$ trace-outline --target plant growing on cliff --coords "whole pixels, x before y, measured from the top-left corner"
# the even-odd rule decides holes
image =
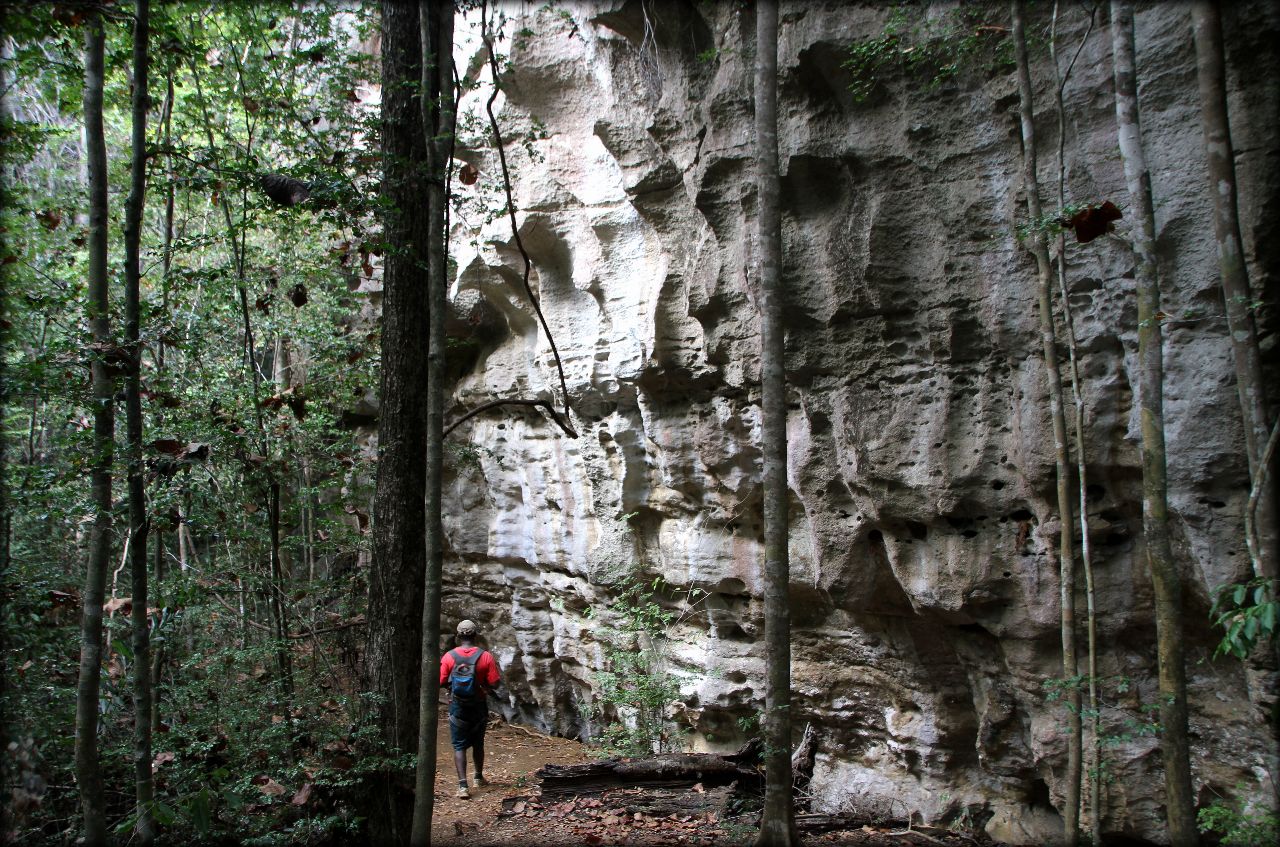
[[[1219,836],[1222,847],[1262,847],[1276,844],[1280,839],[1280,818],[1275,811],[1234,806],[1219,798],[1209,806],[1197,812],[1197,826],[1201,833]]]
[[[1215,651],[1215,657],[1229,653],[1239,659],[1246,659],[1259,643],[1274,638],[1280,618],[1280,603],[1276,598],[1276,580],[1267,578],[1256,578],[1245,583],[1223,586],[1219,591],[1210,613],[1216,625],[1225,631]]]
[[[663,593],[695,603],[702,594],[697,588],[687,591],[671,586],[659,577],[647,583],[629,576],[618,586],[619,591],[607,608],[607,616],[593,607],[587,610],[588,619],[608,622],[599,631],[605,662],[604,668],[594,674],[596,699],[591,708],[592,714],[608,722],[594,742],[604,754],[634,756],[680,751],[684,746],[684,732],[667,717],[669,707],[681,698],[679,685],[667,669],[667,643],[671,627],[686,616],[663,605],[658,599]]]
[[[841,64],[854,78],[848,87],[855,102],[864,102],[887,72],[898,70],[925,80],[925,88],[932,90],[959,74],[963,69],[977,67],[988,71],[1007,70],[1013,66],[1012,46],[1007,36],[1008,28],[991,23],[986,11],[975,7],[959,6],[932,17],[918,8],[894,6],[880,36],[854,42],[848,49],[848,58]]]

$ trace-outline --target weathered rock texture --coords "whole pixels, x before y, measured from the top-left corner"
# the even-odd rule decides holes
[[[850,42],[882,33],[888,4],[784,2],[779,64],[789,356],[795,724],[822,730],[813,785],[819,810],[854,809],[947,823],[967,816],[1008,841],[1044,843],[1062,829],[1063,705],[1047,701],[1044,684],[1060,675],[1052,444],[1034,304],[1034,262],[1014,236],[1024,219],[1014,77],[1007,67],[972,67],[938,86],[904,71],[887,71],[868,102],[854,103],[841,64]],[[750,74],[754,25],[750,3],[614,2],[509,7],[504,48],[513,60],[498,107],[513,162],[521,235],[534,264],[533,280],[563,358],[581,437],[570,441],[544,417],[517,409],[484,414],[452,437],[484,449],[455,463],[447,488],[446,620],[479,619],[504,668],[515,714],[564,735],[591,734],[592,673],[602,665],[601,625],[585,611],[604,608],[619,577],[631,570],[705,593],[672,630],[668,662],[685,698],[677,713],[698,749],[733,749],[743,738],[736,722],[763,704],[760,587],[758,328],[752,274],[753,191]],[[1250,689],[1240,662],[1212,659],[1211,591],[1249,573],[1241,526],[1248,482],[1212,239],[1188,10],[1156,2],[1137,15],[1142,116],[1155,193],[1166,324],[1166,405],[1173,527],[1185,582],[1195,786],[1204,803],[1219,793],[1270,797],[1264,678]],[[1141,533],[1132,261],[1123,220],[1115,236],[1069,248],[1071,291],[1088,405],[1089,500],[1095,556],[1107,746],[1104,832],[1164,840],[1157,740],[1134,732],[1155,698],[1153,617]],[[498,397],[559,397],[550,351],[521,290],[521,263],[504,216],[486,222],[483,205],[496,206],[497,159],[476,130],[458,153],[482,174],[455,220],[456,293],[477,333],[457,346],[453,416]],[[1260,2],[1226,5],[1232,115],[1254,286],[1274,293],[1277,258],[1280,9]],[[1095,27],[1067,88],[1069,200],[1128,202],[1116,145],[1108,31]],[[1044,41],[1033,46],[1043,187],[1056,181],[1056,127]],[[1076,4],[1065,4],[1060,33],[1068,56],[1086,30]],[[1034,32],[1047,33],[1049,4],[1035,5]],[[1264,338],[1273,340],[1272,311],[1261,310]],[[989,22],[1004,26],[1007,9],[995,5]]]

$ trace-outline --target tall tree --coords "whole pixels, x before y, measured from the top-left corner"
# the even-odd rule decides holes
[[[1059,547],[1062,663],[1063,676],[1067,683],[1068,756],[1063,810],[1066,844],[1074,846],[1078,841],[1082,767],[1081,691],[1073,682],[1078,674],[1075,628],[1075,569],[1073,513],[1070,492],[1070,469],[1063,395],[1052,306],[1052,273],[1044,229],[1037,174],[1037,158],[1033,100],[1021,0],[1011,0],[1011,14],[1020,99],[1020,116],[1024,169],[1024,186],[1031,225],[1030,239],[1038,270],[1038,305],[1040,332],[1049,392],[1051,421],[1054,440],[1056,491],[1061,527]]]
[[[756,7],[755,117],[757,165],[759,279],[762,344],[761,358],[764,544],[764,602],[767,679],[764,723],[766,787],[758,844],[762,847],[775,847],[797,843],[792,797],[790,686],[790,630],[787,450],[785,380],[785,339],[783,326],[782,253],[777,124],[777,59],[778,9],[776,0],[761,0]]]
[[[426,289],[430,228],[429,187],[421,102],[422,48],[418,3],[384,0],[381,7],[382,51],[382,124],[384,261],[377,481],[373,506],[373,559],[370,573],[366,665],[369,687],[378,696],[377,717],[388,752],[402,754],[417,751],[422,640],[423,588],[426,566],[425,529],[427,365],[430,307]],[[370,836],[375,843],[402,843],[409,838],[412,822],[412,783],[391,772],[384,773],[373,795],[379,807],[369,818]]]
[[[83,838],[87,845],[105,844],[107,836],[106,810],[97,739],[103,632],[103,602],[111,549],[112,525],[112,471],[115,422],[113,365],[120,358],[111,338],[108,283],[108,176],[103,114],[105,31],[101,14],[92,12],[85,21],[85,78],[83,98],[89,210],[88,257],[88,314],[91,337],[91,372],[94,430],[91,463],[91,494],[94,510],[82,602],[81,648],[76,716],[75,756],[83,819]]]
[[[1197,0],[1192,7],[1202,125],[1212,199],[1220,274],[1244,428],[1246,454],[1251,478],[1257,477],[1269,431],[1266,390],[1254,318],[1254,297],[1251,291],[1240,230],[1233,148],[1230,132],[1226,92],[1224,48],[1219,4],[1210,0]],[[1276,577],[1280,551],[1280,520],[1277,513],[1277,473],[1270,468],[1257,500],[1255,525],[1258,529],[1255,576]]]
[[[427,297],[429,304],[429,338],[427,363],[425,532],[426,562],[422,616],[422,638],[417,767],[411,845],[429,845],[433,808],[439,702],[441,587],[443,551],[442,496],[444,383],[445,379],[445,317],[447,302],[447,265],[446,190],[454,127],[454,89],[452,51],[454,16],[454,0],[421,0],[419,9],[422,50],[422,76],[421,85],[423,133],[427,141],[426,169],[429,176],[427,264]]]
[[[1073,315],[1067,281],[1067,242],[1064,228],[1059,228],[1056,247],[1056,265],[1059,297],[1068,350],[1073,411],[1072,434],[1076,455],[1078,522],[1080,529],[1080,557],[1085,583],[1087,680],[1090,745],[1093,765],[1088,772],[1089,796],[1089,836],[1093,844],[1101,844],[1102,790],[1102,748],[1099,727],[1096,614],[1088,506],[1088,473],[1086,449],[1086,404],[1079,364]],[[1089,7],[1089,24],[1065,70],[1058,63],[1057,34],[1059,3],[1054,0],[1049,45],[1050,58],[1054,72],[1055,111],[1057,120],[1057,202],[1060,210],[1066,207],[1066,169],[1065,148],[1067,133],[1067,116],[1064,97],[1066,83],[1093,30],[1098,9]]]
[[[125,254],[125,348],[128,360],[124,387],[128,462],[127,481],[130,531],[129,562],[131,571],[134,726],[134,765],[137,808],[136,831],[140,844],[149,845],[154,839],[151,727],[152,696],[148,601],[148,525],[144,484],[143,423],[141,396],[140,293],[141,274],[140,251],[147,160],[146,147],[146,125],[149,102],[148,87],[149,0],[136,0],[134,21],[130,191],[126,204],[123,230]]]
[[[1182,625],[1182,602],[1180,578],[1172,552],[1168,527],[1166,461],[1162,392],[1163,373],[1159,283],[1155,253],[1155,226],[1151,182],[1141,138],[1136,86],[1133,8],[1127,0],[1112,0],[1111,9],[1118,140],[1135,218],[1132,229],[1138,313],[1140,421],[1142,442],[1144,537],[1155,597],[1162,751],[1165,770],[1166,816],[1173,847],[1188,847],[1199,843],[1192,792],[1187,731],[1186,675]]]

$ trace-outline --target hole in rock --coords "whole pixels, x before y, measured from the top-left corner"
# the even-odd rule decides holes
[[[905,523],[912,537],[918,540],[926,540],[928,533],[926,525],[916,521],[908,521]]]
[[[1128,535],[1124,533],[1110,533],[1105,538],[1102,543],[1105,546],[1119,546],[1125,544],[1128,540]]]
[[[1000,480],[993,480],[990,484],[991,488],[998,491],[1003,489],[1005,486],[1004,482]]]
[[[1110,523],[1118,523],[1123,522],[1123,516],[1118,510],[1112,509],[1107,509],[1099,513],[1099,518]]]
[[[976,537],[979,533],[975,530],[971,529],[967,529],[961,533],[964,538],[968,538],[970,539]]]
[[[1103,486],[1095,484],[1088,484],[1086,487],[1086,497],[1088,502],[1096,502],[1102,500],[1106,495],[1106,490]]]
[[[838,515],[843,519],[847,519],[853,516],[851,514],[843,510],[839,510]]]
[[[878,529],[873,529],[868,534],[868,539],[872,544],[882,545],[884,542],[883,533]]]
[[[1034,779],[1027,788],[1026,802],[1029,806],[1036,807],[1038,806],[1052,809],[1053,807],[1050,790],[1046,782],[1042,779]]]
[[[1004,578],[1010,578],[1013,574],[1009,571],[1003,571],[1002,573]]]
[[[1033,513],[1026,509],[1018,509],[1009,514],[1009,519],[1020,521],[1033,519]]]

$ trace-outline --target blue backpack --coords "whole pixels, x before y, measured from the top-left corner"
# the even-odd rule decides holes
[[[450,693],[455,700],[472,701],[482,698],[484,694],[482,687],[476,677],[476,664],[485,651],[478,648],[470,657],[464,657],[456,649],[449,652],[455,662],[448,679]]]

